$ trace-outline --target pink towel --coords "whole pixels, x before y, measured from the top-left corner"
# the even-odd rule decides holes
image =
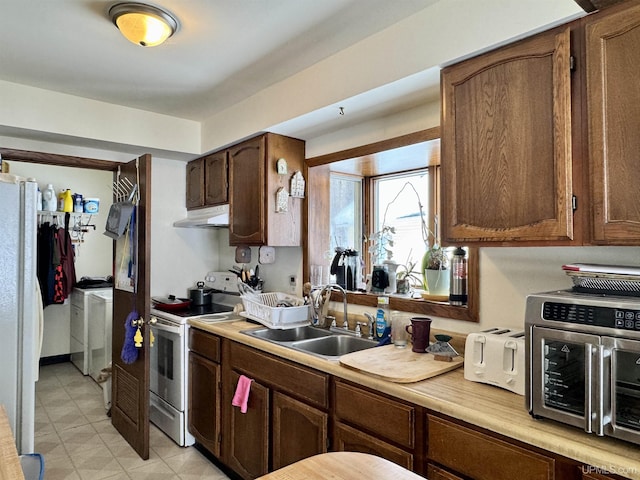
[[[232,402],[232,405],[235,406],[240,407],[241,413],[246,413],[250,390],[250,387],[253,380],[243,375],[240,375]]]

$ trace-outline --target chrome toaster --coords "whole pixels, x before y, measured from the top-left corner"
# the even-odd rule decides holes
[[[515,330],[507,328],[493,328],[479,332],[472,333],[467,336],[465,345],[464,378],[471,381],[485,383],[500,387],[520,395],[525,395],[525,335],[523,330]]]

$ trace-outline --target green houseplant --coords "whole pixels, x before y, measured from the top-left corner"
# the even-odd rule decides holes
[[[423,286],[425,290],[428,290],[430,295],[449,295],[450,276],[449,269],[450,260],[447,251],[437,241],[437,235],[438,219],[434,218],[434,233],[429,232],[432,242],[427,241],[427,248],[422,260],[422,266],[421,270],[423,278]]]

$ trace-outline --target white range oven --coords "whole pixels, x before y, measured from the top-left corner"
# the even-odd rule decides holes
[[[180,446],[194,445],[195,440],[188,430],[188,356],[189,352],[188,339],[189,320],[196,319],[214,322],[229,320],[235,304],[240,303],[235,275],[227,273],[216,273],[215,282],[211,272],[207,277],[208,283],[216,289],[212,297],[212,304],[207,306],[187,308],[183,310],[167,311],[151,308],[151,327],[155,340],[150,350],[150,396],[149,415],[152,422]]]

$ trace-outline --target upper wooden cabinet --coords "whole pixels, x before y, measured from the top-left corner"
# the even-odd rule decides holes
[[[595,16],[586,22],[587,101],[589,117],[589,168],[591,183],[593,224],[592,233],[592,242],[598,244],[640,244],[640,196],[637,192],[640,173],[640,66],[638,54],[640,47],[640,5],[636,2],[634,7],[618,10],[613,13]]]
[[[301,242],[302,222],[302,198],[287,198],[284,211],[278,211],[276,202],[277,194],[280,190],[290,192],[292,175],[297,171],[302,172],[305,154],[305,146],[304,141],[269,133],[267,133],[241,143],[229,149],[230,193],[230,222],[229,245],[240,245],[299,246]],[[278,173],[277,163],[279,159],[285,159],[287,166],[287,173]]]
[[[636,179],[640,177],[640,134],[640,90],[638,86],[640,63],[635,61],[640,44],[640,2],[626,2],[516,43],[446,68],[442,73],[442,118],[443,242],[448,244],[555,245],[640,245],[640,197],[636,193]]]
[[[442,72],[442,174],[443,242],[453,244],[494,241],[569,240],[573,237],[572,205],[571,68],[569,27],[547,32],[446,68]]]
[[[186,205],[187,209],[193,209],[201,207],[223,204],[228,202],[228,168],[227,151],[221,151],[192,161],[187,164],[186,183]]]

